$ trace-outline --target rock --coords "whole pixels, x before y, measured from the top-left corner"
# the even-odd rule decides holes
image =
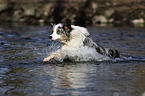
[[[34,16],[35,14],[36,5],[35,7],[34,5],[30,3],[29,5],[29,3],[27,4],[22,5],[23,9],[25,10],[24,13],[26,16]]]
[[[133,24],[141,24],[145,23],[145,20],[142,18],[138,19],[135,19],[131,21]]]
[[[23,8],[19,8],[19,9],[14,10],[14,12],[11,20],[14,21],[19,21],[22,16],[23,16],[24,10]]]
[[[104,16],[108,18],[114,13],[114,9],[110,8],[112,9],[109,9],[104,12]]]
[[[53,22],[57,23],[60,22],[67,22],[83,26],[89,25],[90,26],[97,23],[109,23],[120,24],[139,23],[145,23],[145,14],[144,10],[145,10],[144,4],[144,0],[140,0],[136,1],[132,0],[127,1],[117,0],[106,0],[105,2],[102,0],[27,0],[29,1],[23,0],[5,0],[8,2],[4,2],[0,4],[0,21],[5,21],[5,22],[9,21],[16,22],[38,23]]]
[[[99,16],[95,16],[93,19],[93,24],[96,24],[107,23],[108,21],[105,16],[101,15]]]
[[[108,21],[108,23],[113,23],[114,21],[113,17],[112,19],[111,17]]]
[[[92,2],[92,8],[93,14],[95,14],[97,9],[99,6],[97,3]]]
[[[45,16],[49,16],[47,15],[51,14],[52,7],[54,6],[54,5],[50,3],[51,4],[45,4],[42,9],[43,11],[43,15]]]
[[[7,4],[3,3],[0,3],[0,11],[7,7]]]

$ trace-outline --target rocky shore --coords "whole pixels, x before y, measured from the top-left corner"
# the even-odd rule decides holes
[[[144,24],[145,22],[145,1],[143,0],[30,0],[5,0],[0,0],[0,21],[3,22],[21,22],[34,23],[34,24],[38,23],[42,23],[55,22],[55,23],[60,22],[71,23],[79,25],[84,25],[107,24]]]

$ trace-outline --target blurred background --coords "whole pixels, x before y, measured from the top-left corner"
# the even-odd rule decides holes
[[[144,26],[145,20],[145,0],[0,0],[0,21],[3,22],[23,22],[27,23],[36,24],[54,22],[56,23],[61,22],[69,23],[84,26],[88,25],[90,26],[98,24],[104,24],[123,25],[137,25]]]

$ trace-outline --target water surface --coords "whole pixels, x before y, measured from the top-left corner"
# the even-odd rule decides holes
[[[41,61],[53,51],[58,49],[61,43],[49,41],[48,37],[51,33],[52,29],[48,26],[43,26],[21,25],[0,25],[0,96],[8,96],[12,95],[17,96],[49,96],[53,95],[66,96],[141,96],[145,91],[145,32],[145,28],[122,28],[110,27],[106,28],[92,27],[87,27],[94,41],[105,47],[116,49],[122,53],[132,58],[129,60],[105,61],[97,62],[98,61],[78,62],[60,62],[56,60],[53,60],[47,63],[44,63]]]

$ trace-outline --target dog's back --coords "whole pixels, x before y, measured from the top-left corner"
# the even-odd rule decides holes
[[[90,35],[87,29],[83,27],[72,25],[71,26],[72,28],[81,30],[81,31],[84,35],[89,36]]]

